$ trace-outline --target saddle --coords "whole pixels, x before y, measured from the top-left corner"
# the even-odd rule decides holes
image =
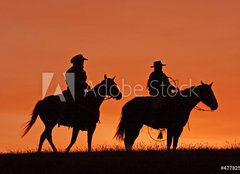
[[[74,102],[73,96],[72,95],[70,91],[68,90],[64,90],[62,93],[63,97],[64,96],[66,103],[69,103]]]
[[[178,97],[177,96],[175,97],[149,97],[149,102],[148,110],[150,111],[149,114],[149,118],[148,116],[146,122],[154,128],[158,128],[159,124],[166,123],[167,121],[171,121],[171,115],[174,111],[176,106],[175,107],[177,100]],[[161,125],[164,126],[166,125]]]
[[[63,91],[63,92],[66,102],[62,102],[62,110],[61,117],[58,122],[58,126],[62,125],[71,127],[76,126],[77,126],[82,130],[87,130],[88,125],[94,123],[92,122],[97,123],[99,120],[99,111],[96,111],[85,105],[84,104],[84,99],[81,101],[74,101],[72,96],[70,92],[67,90]]]

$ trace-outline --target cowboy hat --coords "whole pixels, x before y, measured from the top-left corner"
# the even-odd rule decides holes
[[[154,65],[150,67],[152,68],[155,67],[155,68],[159,67],[166,66],[166,64],[162,64],[162,62],[160,61],[156,61],[152,64]]]
[[[73,64],[79,62],[86,60],[89,60],[86,58],[82,56],[84,55],[80,54],[78,55],[77,55],[72,58],[70,62]]]

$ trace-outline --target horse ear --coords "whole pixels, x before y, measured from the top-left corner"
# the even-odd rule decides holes
[[[116,76],[115,76],[111,79],[114,81]]]
[[[213,82],[210,84],[209,85],[211,88],[213,84]]]
[[[206,85],[202,82],[201,80],[201,85]]]
[[[104,77],[105,81],[107,79],[107,75],[105,73]]]

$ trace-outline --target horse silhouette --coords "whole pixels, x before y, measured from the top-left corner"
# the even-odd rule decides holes
[[[72,136],[71,141],[69,145],[66,149],[66,152],[69,152],[76,140],[79,132],[78,130],[87,131],[88,141],[88,151],[92,151],[91,150],[92,137],[96,127],[96,125],[99,120],[100,113],[99,109],[104,100],[107,95],[111,98],[114,98],[118,100],[122,98],[122,94],[119,90],[115,82],[114,83],[114,78],[109,78],[105,75],[103,81],[95,86],[93,89],[86,93],[84,100],[84,104],[78,105],[77,109],[74,109],[69,112],[66,112],[66,102],[61,102],[60,97],[56,95],[56,96],[52,95],[47,97],[42,100],[38,101],[33,111],[32,116],[29,122],[27,122],[25,129],[24,127],[24,132],[22,136],[23,138],[27,134],[35,122],[39,114],[41,119],[45,126],[45,129],[40,137],[40,140],[38,148],[38,152],[41,152],[42,146],[45,139],[47,139],[52,148],[54,152],[58,152],[52,140],[52,131],[54,127],[58,124],[65,126],[73,127]]]
[[[190,114],[191,110],[200,102],[202,102],[212,109],[210,110],[215,110],[218,108],[218,104],[213,92],[211,88],[212,84],[205,84],[201,81],[201,85],[191,87],[179,92],[181,94],[171,98],[141,97],[136,97],[131,100],[124,105],[122,109],[122,116],[116,132],[115,137],[120,140],[124,140],[126,150],[131,150],[134,143],[139,134],[139,132],[144,125],[154,128],[154,129],[165,128],[167,129],[167,148],[169,151],[173,140],[173,149],[176,150],[179,138],[181,134],[184,127],[188,121]],[[159,108],[157,113],[152,112],[152,103],[155,100],[163,100],[160,108]]]

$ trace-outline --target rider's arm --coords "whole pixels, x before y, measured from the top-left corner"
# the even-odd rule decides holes
[[[170,83],[169,78],[166,74],[163,73],[164,78],[165,82],[166,85],[170,87],[168,88],[171,90],[176,90],[177,88]]]
[[[92,88],[87,84],[86,79],[87,81],[87,76],[85,71],[83,69],[83,78],[82,76],[83,80],[84,85],[83,83],[85,89],[86,89],[88,90]]]

